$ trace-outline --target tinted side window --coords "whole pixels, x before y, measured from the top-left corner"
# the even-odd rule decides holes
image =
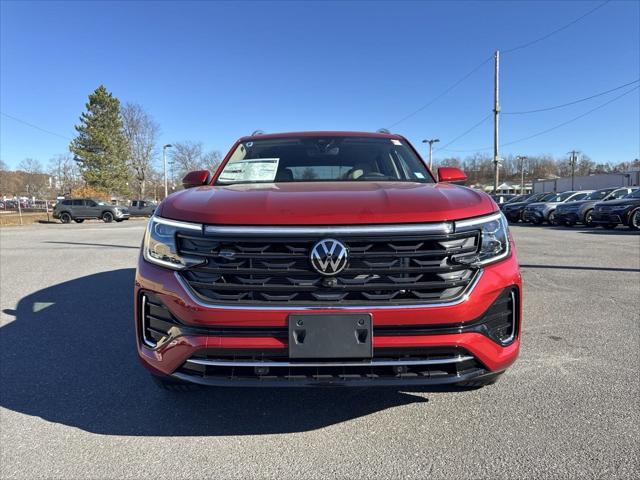
[[[83,200],[73,200],[72,203],[73,201],[72,205],[75,206],[82,206],[83,204]]]
[[[70,200],[64,200],[62,203],[62,205],[72,205],[72,201]]]
[[[97,203],[91,200],[87,200],[85,201],[86,206],[92,207],[96,207],[97,205]]]

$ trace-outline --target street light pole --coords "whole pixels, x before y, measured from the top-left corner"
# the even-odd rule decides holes
[[[521,192],[520,190],[521,195],[524,195],[524,179],[525,165],[525,161],[527,158],[527,156],[517,156],[516,159],[520,161],[521,169]]]
[[[163,146],[163,153],[164,175],[164,193],[165,199],[168,195],[168,189],[167,172],[166,148],[171,148],[172,146],[171,144],[167,144]]]
[[[440,141],[439,139],[426,139],[421,142],[423,143],[428,143],[429,145],[429,170],[432,171],[432,147],[433,143],[436,143]]]
[[[499,64],[500,54],[498,50],[496,50],[494,58],[495,59],[494,68],[494,107],[493,111],[494,115],[494,143],[493,148],[494,178],[494,193],[497,193],[499,182],[499,165],[500,161],[499,152],[499,115],[500,111],[499,92]]]

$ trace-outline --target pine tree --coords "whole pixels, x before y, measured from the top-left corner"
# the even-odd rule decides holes
[[[124,133],[119,101],[101,85],[89,96],[89,100],[86,106],[86,112],[81,113],[80,124],[74,127],[78,134],[69,147],[80,167],[82,175],[87,184],[93,188],[114,194],[127,194],[129,175],[127,164],[128,146],[126,137]]]

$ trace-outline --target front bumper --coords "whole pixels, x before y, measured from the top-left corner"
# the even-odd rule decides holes
[[[546,219],[544,214],[542,211],[525,209],[522,215],[522,220],[525,222],[542,222]]]
[[[570,223],[574,224],[582,221],[580,217],[577,212],[568,212],[560,211],[556,210],[555,216],[557,223]]]
[[[617,212],[600,212],[594,211],[592,214],[592,223],[595,224],[608,225],[612,225],[625,224],[624,215],[622,215]]]
[[[506,209],[502,211],[509,222],[517,222],[521,220],[522,220],[523,211],[523,207],[518,209]]]
[[[425,305],[335,308],[269,307],[236,307],[207,305],[196,299],[175,272],[139,260],[135,285],[135,298],[139,299],[146,293],[160,301],[181,323],[180,327],[173,326],[170,335],[156,344],[147,345],[142,336],[140,300],[135,302],[136,334],[139,358],[144,366],[153,374],[209,385],[240,386],[312,386],[335,385],[355,386],[376,385],[383,386],[444,384],[455,383],[503,371],[514,362],[519,352],[521,323],[521,279],[513,245],[512,254],[505,260],[485,267],[473,288],[460,301],[445,305]],[[340,360],[303,362],[288,358],[288,316],[293,313],[344,313],[346,309],[354,313],[371,313],[373,328],[373,358],[357,362]],[[473,327],[506,289],[512,289],[514,302],[515,339],[505,347]]]

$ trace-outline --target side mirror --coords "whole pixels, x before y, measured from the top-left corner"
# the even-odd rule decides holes
[[[445,182],[463,184],[467,180],[467,176],[461,169],[453,167],[439,167],[438,170],[438,182]]]
[[[207,170],[199,170],[195,171],[192,171],[186,174],[182,180],[183,187],[186,189],[200,186],[204,185],[208,183],[210,179],[210,172]]]

